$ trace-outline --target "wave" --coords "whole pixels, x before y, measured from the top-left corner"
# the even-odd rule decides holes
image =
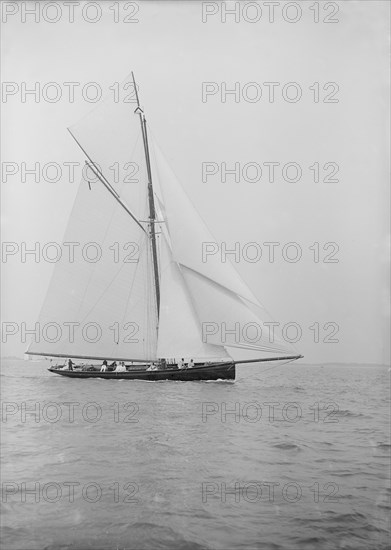
[[[297,445],[293,443],[276,443],[278,444],[274,444],[273,447],[278,449],[285,450],[294,450],[298,451],[302,449]]]

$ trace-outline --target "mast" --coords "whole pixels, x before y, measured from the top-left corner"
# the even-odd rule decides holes
[[[153,264],[157,310],[158,321],[159,320],[160,306],[160,294],[159,277],[157,253],[156,234],[155,228],[156,218],[156,214],[152,181],[152,176],[150,160],[146,122],[145,116],[140,106],[138,94],[133,71],[132,76],[135,93],[136,96],[137,106],[135,113],[137,112],[140,118],[140,122],[143,140],[146,165],[147,169],[148,185],[149,212],[150,228],[150,236],[152,248]]]

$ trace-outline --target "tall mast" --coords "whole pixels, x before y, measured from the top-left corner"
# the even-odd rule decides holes
[[[137,103],[137,108],[135,111],[139,114],[143,141],[148,181],[148,193],[149,205],[150,235],[152,247],[153,264],[155,287],[157,310],[157,315],[159,320],[160,306],[160,294],[159,277],[156,238],[155,224],[156,218],[156,214],[152,181],[152,176],[147,132],[146,121],[144,114],[140,106],[138,94],[133,71],[132,76]]]

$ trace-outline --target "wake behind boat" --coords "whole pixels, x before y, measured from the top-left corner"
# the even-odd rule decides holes
[[[290,345],[274,333],[265,310],[230,262],[223,262],[215,255],[203,256],[204,245],[215,242],[154,140],[151,148],[145,115],[139,101],[138,90],[132,72],[132,80],[123,84],[124,89],[132,89],[135,109],[126,101],[116,103],[107,99],[68,131],[86,157],[86,170],[81,181],[62,245],[73,245],[71,258],[64,255],[57,261],[39,321],[44,337],[33,340],[26,354],[70,359],[87,361],[87,365],[72,368],[50,367],[49,372],[73,378],[168,380],[203,380],[234,379],[236,364],[276,361],[283,363],[301,358]],[[105,369],[93,364],[104,359],[125,363],[121,369]],[[231,357],[234,348],[253,354],[239,361]],[[83,252],[75,260],[79,245]]]

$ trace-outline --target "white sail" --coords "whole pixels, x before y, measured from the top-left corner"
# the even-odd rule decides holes
[[[258,358],[264,354],[281,355],[292,352],[292,347],[277,336],[270,327],[262,318],[263,311],[261,307],[256,308],[252,303],[248,302],[235,293],[200,274],[183,266],[182,271],[186,284],[192,295],[198,297],[194,301],[196,310],[202,326],[203,339],[206,343],[228,347],[241,348],[258,352]]]
[[[154,187],[165,219],[172,246],[173,260],[179,264],[184,281],[192,299],[204,342],[218,346],[237,347],[255,351],[272,356],[293,352],[292,346],[277,336],[265,322],[269,321],[269,316],[229,261],[222,264],[218,256],[212,256],[203,261],[202,254],[202,244],[208,242],[216,242],[193,206],[158,147],[154,144],[155,160],[156,164],[155,177],[159,184]]]
[[[156,143],[154,141],[153,146],[155,164],[154,181],[155,192],[158,196],[160,202],[164,204],[164,212],[171,240],[174,259],[179,263],[199,272],[245,298],[257,304],[257,301],[253,294],[241,278],[230,262],[221,264],[218,255],[208,257],[207,261],[203,261],[202,254],[203,243],[216,242],[209,230],[190,201],[183,188]]]
[[[65,237],[64,242],[80,242],[80,249],[76,249],[76,259],[73,263],[66,257],[57,263],[39,321],[40,327],[61,326],[61,338],[51,342],[55,329],[30,346],[28,352],[77,357],[146,360],[156,359],[157,334],[157,311],[154,287],[150,240],[146,223],[149,215],[147,177],[143,140],[139,116],[135,113],[136,105],[132,80],[127,79],[120,89],[128,91],[129,102],[110,95],[80,121],[69,130],[88,158],[98,168],[85,170]],[[101,257],[95,264],[79,254],[85,243],[96,243],[96,248],[101,251]],[[94,341],[94,326],[97,340]]]
[[[228,354],[222,346],[204,343],[202,339],[202,329],[195,313],[192,301],[179,266],[173,259],[171,250],[166,238],[162,232],[160,240],[161,245],[160,282],[161,296],[157,356],[177,359],[183,357],[186,361],[192,358],[202,360],[228,358]]]
[[[77,357],[144,360],[156,358],[157,332],[157,317],[152,275],[149,238],[132,219],[119,203],[114,199],[100,181],[89,185],[82,180],[78,192],[63,243],[79,243],[74,249],[74,261],[70,261],[69,255],[65,254],[56,265],[39,321],[41,337],[39,342],[33,341],[28,351],[35,354],[66,355]],[[147,210],[147,201],[145,193],[144,206],[144,217]],[[56,327],[60,327],[60,338],[56,338]],[[98,253],[102,256],[96,261],[91,261]],[[75,327],[72,335],[70,323]],[[62,245],[63,251],[70,247]]]
[[[145,173],[146,169],[143,140],[139,116],[135,111],[137,106],[133,92],[133,83],[130,76],[119,86],[126,95],[120,98],[116,98],[114,91],[101,101],[86,115],[74,125],[68,129],[90,160],[98,166],[106,179],[115,190],[129,206],[137,219],[145,219],[145,201],[147,181]],[[91,170],[87,170],[85,176],[94,178]]]

